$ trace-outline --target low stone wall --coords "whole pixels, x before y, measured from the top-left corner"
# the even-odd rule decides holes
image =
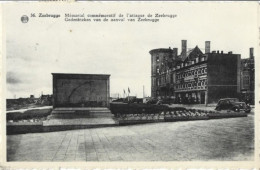
[[[33,133],[38,133],[43,132],[43,126],[42,122],[16,122],[12,123],[7,123],[7,128],[6,126],[7,134],[8,135],[16,134]]]

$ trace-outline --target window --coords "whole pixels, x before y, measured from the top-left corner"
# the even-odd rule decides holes
[[[159,56],[157,54],[156,59],[156,61],[159,62],[160,60],[159,61]]]
[[[244,87],[248,87],[250,83],[250,81],[249,76],[245,76],[243,80],[243,83]]]

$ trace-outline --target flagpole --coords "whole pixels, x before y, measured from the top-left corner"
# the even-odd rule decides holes
[[[144,90],[144,84],[143,87],[143,99],[145,97]]]
[[[130,90],[128,86],[128,88],[128,103],[129,101],[129,92]]]

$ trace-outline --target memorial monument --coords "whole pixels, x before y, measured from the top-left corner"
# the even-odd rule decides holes
[[[52,73],[53,77],[53,108],[62,107],[109,107],[109,98],[110,90],[109,79],[110,75],[98,74],[72,74],[56,73]]]

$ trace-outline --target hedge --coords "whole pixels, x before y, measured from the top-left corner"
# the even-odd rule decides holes
[[[31,109],[33,110],[28,110],[22,113],[23,112],[11,112],[6,114],[6,120],[21,120],[34,119],[38,119],[46,117],[51,114],[52,109]]]

